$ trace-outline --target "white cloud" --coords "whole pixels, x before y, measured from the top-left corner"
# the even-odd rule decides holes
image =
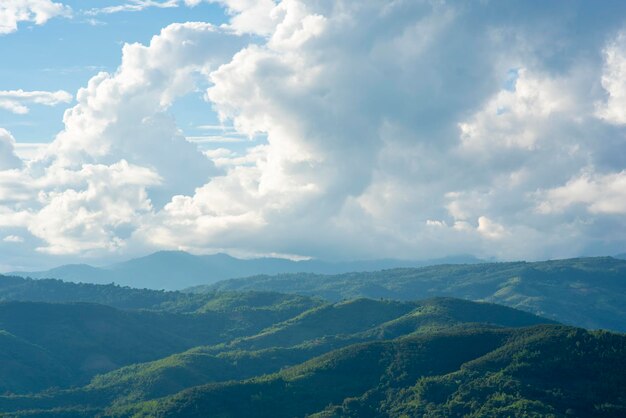
[[[13,169],[21,167],[22,163],[20,159],[16,156],[15,151],[15,140],[9,131],[8,131],[0,127],[0,171],[9,169]]]
[[[579,116],[592,109],[580,109],[586,104],[572,90],[572,86],[580,80],[572,80],[573,76],[565,77],[558,77],[531,74],[528,70],[522,68],[516,71],[518,75],[512,89],[504,88],[491,98],[481,111],[476,113],[471,121],[458,124],[461,134],[461,147],[466,151],[472,151],[476,153],[489,153],[490,148],[509,148],[531,150],[539,146],[539,142],[547,139],[549,126],[562,115],[566,117],[573,115]]]
[[[85,12],[86,15],[95,16],[101,14],[112,14],[122,12],[137,12],[149,8],[174,8],[179,6],[179,0],[166,0],[162,1],[146,0],[131,0],[130,2],[118,5],[91,9]]]
[[[84,165],[80,170],[68,172],[53,169],[49,179],[70,176],[75,184],[60,191],[39,192],[38,199],[43,207],[37,212],[32,214],[27,228],[31,234],[45,241],[47,245],[39,249],[44,252],[62,254],[83,252],[102,249],[112,251],[124,246],[123,236],[130,233],[138,224],[142,216],[151,213],[152,207],[145,188],[159,183],[160,179],[156,173],[146,168],[134,166],[123,160],[110,166],[102,165]]]
[[[24,241],[24,239],[22,237],[14,235],[9,235],[3,238],[4,243],[5,242],[10,243],[23,243]]]
[[[222,136],[210,135],[208,136],[187,136],[186,139],[191,142],[196,143],[237,143],[244,142],[247,140],[241,136]]]
[[[223,27],[238,33],[245,33],[256,34],[265,36],[271,34],[276,24],[280,19],[281,8],[276,8],[276,3],[272,0],[163,0],[159,1],[155,0],[129,0],[131,1],[112,6],[90,9],[84,12],[89,16],[95,16],[105,14],[111,14],[123,12],[137,12],[152,8],[176,8],[182,5],[189,7],[194,7],[204,3],[216,3],[225,8],[225,12],[230,16],[230,22]]]
[[[542,193],[542,200],[537,209],[543,213],[561,212],[573,205],[582,205],[592,214],[609,214],[622,215],[626,214],[626,170],[617,173],[601,174],[595,173],[591,174],[585,173],[570,180],[563,186],[547,190]]]
[[[49,146],[49,143],[20,143],[14,143],[14,152],[21,160],[28,161],[37,160],[44,156],[48,146]]]
[[[174,100],[195,90],[197,74],[210,71],[229,58],[242,42],[239,38],[230,37],[208,23],[171,24],[151,40],[150,45],[126,44],[123,48],[122,62],[116,73],[112,74],[102,72],[91,79],[86,87],[79,90],[75,107],[66,111],[64,118],[65,128],[56,138],[49,148],[47,160],[63,167],[77,167],[86,162],[110,164],[124,158],[130,163],[155,169],[163,179],[161,185],[153,190],[151,197],[157,205],[162,205],[176,193],[190,193],[217,172],[211,162],[194,145],[186,140],[167,111]]]
[[[560,185],[590,159],[619,168],[625,160],[608,161],[608,153],[620,140],[598,143],[594,136],[611,136],[610,129],[597,122],[593,102],[601,94],[599,72],[602,62],[574,59],[564,70],[549,67],[543,57],[552,52],[542,39],[533,39],[536,29],[522,20],[512,24],[482,19],[480,12],[438,4],[394,4],[384,8],[368,3],[356,5],[283,1],[270,12],[275,24],[266,44],[247,47],[210,76],[214,85],[206,93],[224,120],[231,120],[237,129],[248,134],[266,132],[269,145],[257,151],[255,167],[230,169],[226,178],[215,179],[184,201],[184,223],[176,223],[180,210],[162,213],[171,232],[161,243],[195,235],[194,246],[210,246],[216,239],[204,228],[193,233],[196,222],[211,225],[226,217],[224,210],[236,206],[238,215],[255,220],[244,241],[238,234],[220,236],[229,246],[254,245],[286,251],[331,256],[321,249],[327,243],[335,254],[348,246],[353,252],[372,256],[378,253],[407,256],[476,251],[506,257],[533,257],[546,252],[560,253],[558,239],[547,238],[559,225],[547,229],[528,194],[539,188]],[[446,232],[440,238],[425,229],[434,225],[429,219],[439,219]],[[560,47],[577,51],[576,33],[569,32]],[[502,85],[510,68],[519,68],[513,87]],[[522,238],[544,236],[542,244],[530,249]],[[595,52],[605,47],[600,42],[586,47]],[[482,29],[464,31],[469,20]]]
[[[490,239],[499,239],[508,233],[503,226],[484,216],[478,217],[478,224],[477,231],[482,235]]]
[[[239,38],[232,38],[207,23],[172,24],[152,39],[150,45],[128,44],[124,46],[122,63],[114,75],[103,72],[92,78],[87,86],[78,92],[76,105],[64,113],[65,128],[48,147],[32,150],[35,155],[22,171],[0,172],[0,205],[4,204],[6,218],[13,217],[42,243],[36,250],[51,254],[92,254],[121,251],[134,231],[177,193],[190,193],[218,171],[212,161],[193,144],[186,140],[166,110],[177,97],[195,91],[197,75],[207,72],[229,58],[242,42]],[[12,155],[14,140],[7,138],[7,159]],[[20,144],[17,148],[29,154],[30,147]]]
[[[342,258],[384,257],[423,258],[459,253],[506,258],[544,258],[616,250],[626,244],[624,213],[625,128],[620,120],[621,22],[616,12],[584,5],[564,18],[557,8],[540,8],[529,2],[486,2],[475,4],[435,2],[317,1],[247,2],[221,1],[232,13],[230,24],[219,29],[202,22],[168,26],[147,45],[124,45],[121,65],[115,73],[100,73],[77,93],[77,104],[64,115],[65,126],[42,158],[0,173],[0,213],[40,241],[40,252],[82,254],[147,248],[226,249],[248,254],[273,253]],[[225,129],[209,127],[213,134],[185,138],[167,110],[180,97],[195,93],[202,77],[208,106],[216,110]],[[230,139],[257,136],[262,139],[246,147]],[[215,142],[222,148],[200,151],[196,145]],[[189,7],[201,1],[185,1]]]
[[[66,17],[71,15],[71,11],[70,7],[58,2],[54,2],[50,0],[2,0],[0,3],[0,35],[12,33],[16,31],[20,22],[32,22],[38,25],[42,25],[52,18],[59,16],[64,16]]]
[[[606,92],[606,100],[597,103],[597,116],[614,124],[626,124],[626,33],[622,32],[604,49],[605,61],[604,70],[602,76],[602,85]]]
[[[36,104],[48,106],[55,106],[64,103],[69,103],[73,100],[73,96],[68,92],[61,90],[53,92],[43,91],[25,91],[21,90],[0,91],[0,109],[4,109],[16,114],[25,114],[29,112],[28,104]]]
[[[217,0],[217,2],[223,5],[227,8],[228,13],[232,15],[229,27],[241,33],[253,33],[263,35],[267,35],[271,34],[276,24],[280,19],[276,14],[280,14],[282,11],[275,11],[276,3],[272,0]]]
[[[179,2],[184,4],[189,7],[195,7],[202,3],[216,3],[221,5],[226,9],[226,13],[231,17],[230,22],[225,27],[240,33],[251,33],[265,36],[271,34],[278,20],[280,22],[280,11],[275,10],[277,3],[273,0],[184,0]]]

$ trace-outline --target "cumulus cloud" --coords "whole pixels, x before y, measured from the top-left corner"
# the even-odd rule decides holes
[[[242,42],[239,37],[232,40],[207,23],[173,24],[154,37],[149,45],[131,44],[124,45],[122,63],[115,73],[98,73],[77,95],[77,104],[64,113],[65,129],[21,171],[0,173],[0,205],[4,204],[6,218],[13,217],[33,236],[40,240],[39,251],[54,254],[68,254],[119,251],[135,229],[177,193],[190,193],[218,172],[211,160],[183,136],[167,109],[177,97],[196,91],[196,76],[210,70],[229,58]]]
[[[626,33],[622,32],[604,49],[605,65],[602,77],[602,85],[606,92],[606,99],[598,104],[597,114],[601,118],[616,124],[626,124]]]
[[[41,91],[25,91],[21,90],[0,91],[0,109],[4,109],[16,114],[25,114],[29,112],[28,104],[38,104],[48,106],[55,106],[64,103],[70,103],[74,97],[71,94],[65,91],[61,90],[55,92]]]
[[[71,8],[61,3],[50,0],[3,0],[0,4],[0,35],[8,34],[16,31],[20,22],[32,22],[38,25],[42,25],[52,18],[59,16],[71,16]]]
[[[123,49],[121,65],[113,75],[103,72],[92,78],[86,87],[79,90],[77,97],[78,104],[66,112],[64,117],[65,129],[59,133],[49,148],[46,162],[65,167],[77,167],[85,163],[99,163],[110,164],[123,159],[133,164],[149,167],[157,171],[163,180],[151,196],[160,206],[177,193],[189,193],[207,181],[211,175],[217,172],[212,163],[191,143],[187,142],[167,110],[175,99],[196,90],[196,75],[210,71],[229,58],[241,43],[239,38],[230,37],[208,23],[187,23],[169,25],[146,46],[139,44],[126,44]]]
[[[232,191],[230,199],[253,219],[268,246],[285,245],[327,256],[324,245],[336,252],[348,247],[367,256],[381,252],[405,256],[472,250],[509,257],[535,257],[560,245],[549,238],[536,248],[519,244],[520,239],[558,233],[558,228],[571,228],[571,221],[550,219],[551,229],[535,211],[532,191],[568,182],[591,159],[606,170],[623,168],[625,155],[609,157],[610,151],[624,146],[623,137],[599,121],[593,103],[604,95],[602,76],[612,64],[595,58],[606,47],[605,39],[620,22],[610,18],[604,28],[587,27],[596,42],[580,42],[572,23],[547,12],[531,23],[526,16],[538,12],[521,3],[511,3],[506,10],[491,4],[491,19],[479,8],[428,3],[390,5],[307,3],[283,1],[270,14],[279,19],[265,45],[251,45],[210,76],[214,84],[207,94],[224,120],[229,118],[242,133],[266,132],[269,145],[256,153],[258,162],[253,169],[232,170],[227,176],[246,186]],[[220,208],[208,198],[222,179],[215,179],[184,204],[197,210],[197,217],[220,217]],[[552,59],[557,49],[536,36],[538,25],[559,32],[560,48],[572,57],[568,63]],[[436,237],[428,229],[428,219],[441,219]],[[576,19],[584,20],[586,11],[579,10]],[[493,240],[504,241],[503,247],[493,247]],[[295,240],[287,230],[303,235]],[[197,246],[212,244],[211,237]],[[514,19],[518,11],[524,18]]]
[[[277,23],[280,19],[280,7],[276,9],[276,2],[273,0],[210,0],[224,6],[228,12],[232,17],[227,27],[243,33],[253,33],[266,36],[271,34]],[[198,4],[200,0],[185,0],[186,3],[191,5]]]
[[[65,180],[62,184],[67,187],[60,191],[39,192],[38,199],[42,206],[40,210],[31,214],[28,224],[28,231],[48,244],[40,249],[45,252],[62,254],[84,252],[92,250],[117,250],[124,245],[123,238],[128,235],[139,222],[141,217],[151,212],[152,206],[146,191],[146,187],[160,183],[160,179],[156,173],[146,168],[131,165],[124,160],[109,166],[87,164],[77,171],[56,171],[50,174],[48,182],[54,181],[52,176],[57,179],[71,176],[73,185],[69,187]]]
[[[621,250],[626,243],[625,205],[626,133],[622,111],[622,61],[626,51],[620,10],[567,3],[541,8],[530,2],[376,2],[312,1],[251,2],[230,0],[221,2],[231,12],[231,23],[220,29],[201,22],[168,26],[147,45],[125,45],[117,72],[97,74],[77,95],[77,105],[65,113],[63,129],[42,158],[0,177],[0,196],[7,196],[2,213],[42,242],[39,250],[55,254],[117,251],[138,248],[224,249],[247,254],[279,253],[330,258],[394,257],[423,258],[459,253],[506,258],[542,258]],[[237,134],[185,138],[167,111],[176,100],[207,84],[205,98],[226,127],[232,125]],[[240,142],[224,141],[202,152],[195,145],[200,142],[210,147],[216,137],[255,137],[267,138],[243,150]],[[188,7],[201,2],[186,0]]]
[[[272,0],[164,0],[160,1],[152,0],[131,0],[131,1],[117,5],[99,8],[91,8],[84,13],[89,16],[95,16],[103,14],[111,14],[123,12],[139,12],[151,8],[176,8],[181,6],[194,7],[202,3],[216,3],[222,6],[231,18],[229,23],[224,25],[224,27],[239,33],[247,33],[265,36],[270,35],[279,18],[274,10],[276,6],[276,2]]]
[[[560,212],[573,205],[583,205],[591,214],[610,214],[621,215],[626,214],[626,170],[616,173],[603,174],[595,173],[591,174],[586,173],[570,180],[563,186],[548,190],[543,193],[543,201],[539,204],[538,211],[546,213]]]
[[[11,169],[19,168],[22,164],[21,159],[16,156],[15,152],[15,140],[9,131],[5,130],[7,129],[0,128],[0,171]]]

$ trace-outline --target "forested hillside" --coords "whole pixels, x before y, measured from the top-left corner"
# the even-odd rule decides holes
[[[204,417],[207,411],[222,417],[305,417],[427,416],[432,417],[461,416],[536,416],[620,417],[626,412],[626,376],[623,371],[626,366],[626,336],[605,333],[592,333],[578,329],[554,326],[540,326],[519,330],[484,328],[457,328],[387,341],[358,344],[334,351],[278,373],[244,381],[217,383],[196,387],[156,401],[111,409],[104,416],[163,417],[169,416]]]
[[[81,284],[0,276],[0,412],[11,417],[204,417],[209,413],[224,417],[403,417],[407,416],[530,417],[622,417],[626,411],[626,335],[568,327],[529,312],[540,308],[553,312],[552,316],[594,323],[603,319],[612,308],[614,325],[623,322],[620,289],[624,279],[624,262],[609,258],[530,263],[512,263],[404,269],[333,276],[292,275],[235,280],[187,292],[171,292],[106,285]],[[525,311],[491,303],[466,300],[498,298],[511,305],[523,300]],[[435,297],[419,300],[411,295],[461,294],[466,299]],[[360,294],[377,298],[350,297]],[[268,291],[277,288],[291,293]]]
[[[328,276],[307,274],[261,276],[223,281],[211,286],[189,289],[194,292],[236,290],[261,290],[315,296],[330,300],[348,299],[357,297],[386,298],[401,300],[411,300],[436,296],[449,296],[472,300],[493,302],[524,310],[568,324],[587,328],[626,331],[626,261],[609,257],[598,257],[528,263],[524,262],[477,264],[471,265],[443,265],[411,269],[397,269],[374,272],[352,273]]]
[[[276,304],[257,309],[243,308],[238,303],[251,297],[244,293],[240,299],[229,294],[214,301],[219,310],[193,314],[139,311],[120,311],[110,307],[87,304],[54,304],[11,302],[0,306],[0,325],[10,332],[19,329],[28,329],[30,333],[19,337],[39,347],[55,361],[55,368],[43,367],[29,380],[22,374],[13,375],[5,369],[3,379],[3,391],[22,394],[0,397],[0,410],[15,412],[21,410],[79,409],[86,415],[117,405],[130,405],[137,402],[175,394],[183,389],[206,383],[248,379],[272,373],[344,347],[372,341],[384,341],[409,335],[426,334],[465,324],[471,328],[477,326],[520,327],[549,322],[533,315],[492,304],[483,304],[453,299],[435,299],[419,302],[399,302],[362,299],[314,306],[301,312],[293,309],[291,300],[276,298]],[[46,391],[40,394],[26,394],[56,386],[80,386],[89,374],[177,352],[183,351],[152,362],[130,365],[93,378],[91,382],[82,387]],[[83,366],[91,362],[105,369],[88,369]],[[28,310],[41,313],[25,315]],[[185,346],[194,348],[184,352]]]
[[[0,302],[0,338],[4,342],[0,348],[0,362],[5,366],[0,369],[0,392],[24,393],[54,387],[65,387],[87,382],[94,375],[134,363],[152,360],[197,346],[227,342],[238,337],[255,334],[277,322],[283,321],[320,303],[298,297],[283,297],[279,294],[271,306],[241,307],[230,308],[226,303],[218,310],[204,308],[194,313],[175,313],[163,311],[142,311],[120,310],[104,305],[82,303]]]

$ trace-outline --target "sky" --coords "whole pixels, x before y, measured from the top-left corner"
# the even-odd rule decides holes
[[[334,260],[387,258],[424,259],[463,254],[498,260],[533,260],[626,252],[626,3],[577,1],[311,0],[1,0],[0,9],[0,271],[39,269],[70,262],[104,264],[160,250],[181,250],[197,253],[225,252],[240,257],[272,256]]]

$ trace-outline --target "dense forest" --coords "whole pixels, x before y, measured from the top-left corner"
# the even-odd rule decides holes
[[[534,313],[527,305],[525,311],[493,303],[471,301],[494,287],[505,289],[516,276],[528,293],[541,282],[554,288],[541,303],[554,305],[554,313],[574,304],[556,296],[565,283],[598,283],[598,288],[617,289],[624,283],[624,262],[608,258],[552,262],[428,267],[330,276],[287,275],[226,281],[212,287],[173,292],[146,289],[0,276],[0,412],[11,417],[200,417],[209,416],[232,417],[445,417],[623,417],[626,413],[626,335],[618,333],[572,327]],[[578,309],[574,317],[582,323],[595,323],[603,313],[593,304]],[[466,299],[447,297],[418,298],[411,295],[446,294],[445,289],[464,289]],[[267,290],[278,286],[288,294]]]
[[[370,272],[358,272],[335,275],[289,274],[273,276],[260,276],[222,281],[212,285],[191,288],[196,292],[237,290],[261,290],[315,296],[334,301],[358,297],[385,298],[400,300],[411,300],[439,296],[447,296],[479,301],[493,302],[524,310],[571,325],[595,329],[604,329],[626,332],[626,260],[609,257],[597,257],[537,262],[514,262],[431,266],[420,268],[407,268]]]

